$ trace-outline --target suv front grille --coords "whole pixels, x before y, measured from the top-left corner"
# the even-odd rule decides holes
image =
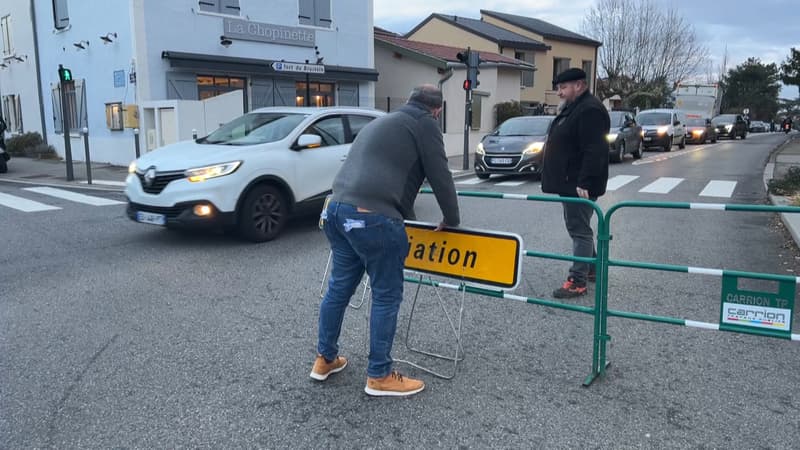
[[[501,168],[506,168],[515,167],[520,161],[522,156],[519,154],[511,154],[497,153],[493,154],[487,153],[484,158],[484,162],[488,167]]]
[[[158,214],[162,214],[168,219],[173,219],[177,217],[185,208],[181,207],[162,207],[146,205],[130,202],[128,207],[132,210],[153,213]]]
[[[145,179],[144,173],[135,172],[141,184],[144,191],[149,194],[158,194],[171,182],[180,179],[185,178],[184,171],[172,171],[168,172],[157,172],[155,178],[148,185]]]

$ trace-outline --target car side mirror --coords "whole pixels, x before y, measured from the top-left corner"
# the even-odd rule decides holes
[[[298,139],[296,147],[298,149],[309,148],[313,148],[320,147],[322,143],[322,140],[320,136],[311,134],[302,134]]]
[[[677,126],[681,125],[681,122],[678,120],[677,120],[673,122],[673,126]]]

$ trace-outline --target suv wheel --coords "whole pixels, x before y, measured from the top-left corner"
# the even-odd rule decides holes
[[[670,137],[670,139],[668,143],[665,147],[664,150],[666,152],[670,152],[672,149],[673,144],[674,146],[674,137]]]
[[[640,159],[642,158],[644,149],[642,140],[640,141],[637,148],[632,154],[634,159]]]
[[[678,146],[680,150],[681,149],[685,149],[686,143],[686,136],[684,135],[681,139],[681,140]]]
[[[490,176],[490,174],[482,173],[477,173],[476,171],[476,175],[479,179],[484,180],[488,179]]]
[[[285,196],[275,186],[261,185],[253,188],[247,195],[242,203],[238,216],[238,231],[243,238],[256,242],[264,242],[274,239],[282,230],[288,219],[288,210]]]
[[[746,131],[741,134],[741,138],[742,140],[746,139],[747,133]]]
[[[8,169],[7,164],[7,162],[1,159],[0,160],[0,173],[6,173]]]
[[[617,147],[617,151],[613,154],[611,156],[611,160],[616,163],[620,163],[623,160],[625,152],[625,140],[621,140]]]

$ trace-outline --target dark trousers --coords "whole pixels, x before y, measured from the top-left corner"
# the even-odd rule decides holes
[[[596,256],[594,244],[593,231],[591,227],[591,220],[594,210],[590,205],[579,203],[562,203],[563,209],[563,216],[567,230],[573,242],[573,256],[590,258]],[[574,261],[570,269],[570,276],[576,284],[585,284],[591,265],[588,263]],[[597,198],[591,198],[592,202]]]

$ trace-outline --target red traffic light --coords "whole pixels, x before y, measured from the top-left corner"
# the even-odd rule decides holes
[[[466,90],[471,90],[472,86],[471,87],[471,82],[469,79],[465,79],[463,83],[463,89]]]

